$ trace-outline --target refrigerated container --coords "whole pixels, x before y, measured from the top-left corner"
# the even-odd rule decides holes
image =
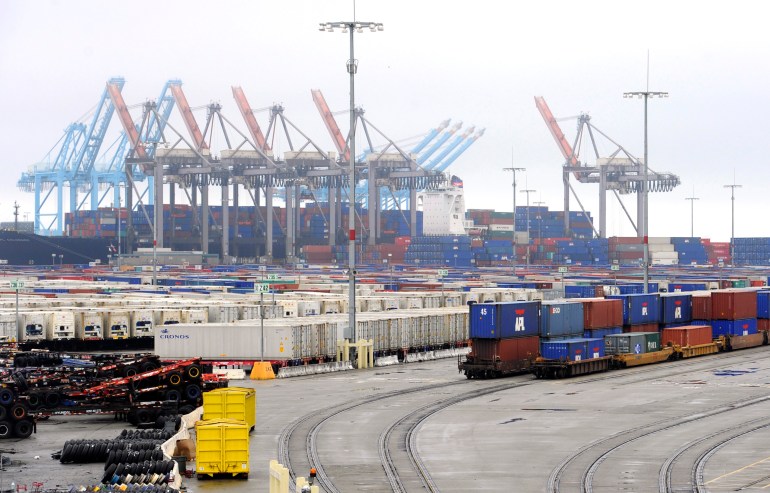
[[[131,324],[130,319],[130,315],[128,311],[115,310],[107,311],[106,319],[107,319],[105,335],[105,339],[124,339],[130,337],[130,328]]]
[[[153,310],[149,309],[144,309],[142,310],[132,310],[129,312],[130,318],[130,333],[132,337],[154,337],[154,317]]]

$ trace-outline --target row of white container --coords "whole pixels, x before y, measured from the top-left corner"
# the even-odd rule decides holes
[[[246,360],[328,360],[335,358],[337,350],[337,342],[352,338],[347,315],[324,315],[312,318],[292,318],[257,320],[246,320],[229,324],[178,324],[165,326],[156,331],[154,350],[161,358],[178,359],[198,357],[211,361]],[[468,340],[468,310],[464,308],[442,308],[438,309],[380,313],[363,313],[356,316],[356,340],[372,340],[375,352],[393,352],[404,350],[453,345]]]

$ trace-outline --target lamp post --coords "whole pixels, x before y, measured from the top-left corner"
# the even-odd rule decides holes
[[[734,227],[735,217],[734,213],[735,209],[735,191],[734,193],[735,188],[741,188],[742,186],[734,183],[730,185],[724,185],[724,188],[731,188],[731,252],[731,265],[735,265],[735,248],[734,241],[735,237],[734,232]]]
[[[343,21],[339,22],[328,22],[319,24],[319,31],[333,32],[340,28],[342,33],[349,33],[350,57],[346,64],[350,82],[350,126],[348,146],[349,154],[349,241],[348,249],[349,261],[348,269],[349,285],[349,323],[353,343],[356,339],[355,330],[355,241],[355,188],[356,184],[355,165],[355,126],[356,122],[355,107],[355,74],[357,70],[357,61],[354,56],[354,31],[362,33],[364,28],[368,28],[372,32],[383,31],[383,23],[355,21]]]
[[[530,193],[533,193],[537,190],[531,189],[522,190],[522,193],[526,193],[527,195],[527,242],[526,265],[529,266],[530,264],[530,246],[529,248],[530,240],[529,236],[530,214],[529,197]]]
[[[52,258],[52,268],[55,267],[56,255],[57,254],[53,253],[51,254]]]
[[[502,170],[512,172],[513,178],[512,184],[513,190],[513,216],[512,247],[512,270],[515,275],[516,257],[516,182],[516,171],[526,171],[526,168],[518,167],[507,167]]]
[[[59,254],[59,262],[60,268],[63,264],[63,254]]]
[[[627,92],[623,94],[623,98],[632,98],[636,97],[644,99],[644,176],[642,194],[643,192],[643,206],[642,223],[644,259],[644,292],[646,295],[649,291],[649,256],[648,233],[648,133],[648,99],[657,97],[666,98],[670,95],[666,92],[654,91],[643,91]]]
[[[694,187],[693,190],[693,196],[689,197],[687,197],[684,199],[690,201],[691,207],[691,237],[694,237],[694,201],[699,200],[699,198],[694,196]]]

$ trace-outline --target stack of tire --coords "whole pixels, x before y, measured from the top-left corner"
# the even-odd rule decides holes
[[[19,438],[28,438],[33,432],[35,428],[35,424],[33,418],[29,415],[27,407],[23,404],[17,401],[16,396],[12,389],[5,387],[0,388],[0,439],[10,438],[14,437]]]
[[[63,361],[61,354],[57,353],[43,352],[24,352],[15,354],[13,364],[15,368],[34,367],[48,367],[61,365]]]

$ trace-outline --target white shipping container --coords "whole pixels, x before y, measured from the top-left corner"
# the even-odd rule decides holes
[[[340,304],[339,300],[322,300],[322,314],[336,314],[340,313]]]
[[[678,259],[658,258],[653,258],[651,262],[653,266],[654,265],[677,265],[678,263]]]
[[[42,311],[32,311],[28,312],[22,312],[19,314],[22,334],[21,333],[21,341],[44,340],[51,340],[53,336],[50,323],[50,312]]]
[[[660,259],[669,259],[678,260],[678,252],[674,251],[662,251],[658,252],[651,252],[651,260]]]
[[[100,309],[95,309],[91,310],[85,309],[73,310],[75,325],[75,334],[77,339],[92,340],[104,339],[104,325],[103,314]]]
[[[154,337],[154,318],[152,310],[146,309],[148,310],[133,310],[129,312],[130,320],[130,333],[132,337]]]
[[[130,315],[128,311],[124,311],[112,310],[107,313],[107,319],[105,335],[105,339],[124,339],[130,337]]]
[[[259,359],[261,355],[260,336],[259,326],[234,324],[177,324],[160,328],[155,335],[154,351],[160,358],[183,359],[197,357],[210,360],[229,359]],[[275,359],[273,355],[266,355],[267,359]]]
[[[17,323],[15,313],[4,313],[0,313],[0,342],[18,342],[18,336]]]
[[[297,315],[301,317],[312,316],[321,314],[321,300],[299,300],[297,303]]]
[[[648,249],[650,253],[663,252],[674,252],[676,247],[672,244],[652,244],[652,243],[648,245]]]
[[[52,339],[75,339],[75,320],[73,312],[69,311],[56,311],[50,313],[50,322],[52,334]]]
[[[208,322],[208,315],[207,310],[203,309],[190,309],[186,310],[181,310],[181,318],[180,323],[193,324],[199,324]]]

